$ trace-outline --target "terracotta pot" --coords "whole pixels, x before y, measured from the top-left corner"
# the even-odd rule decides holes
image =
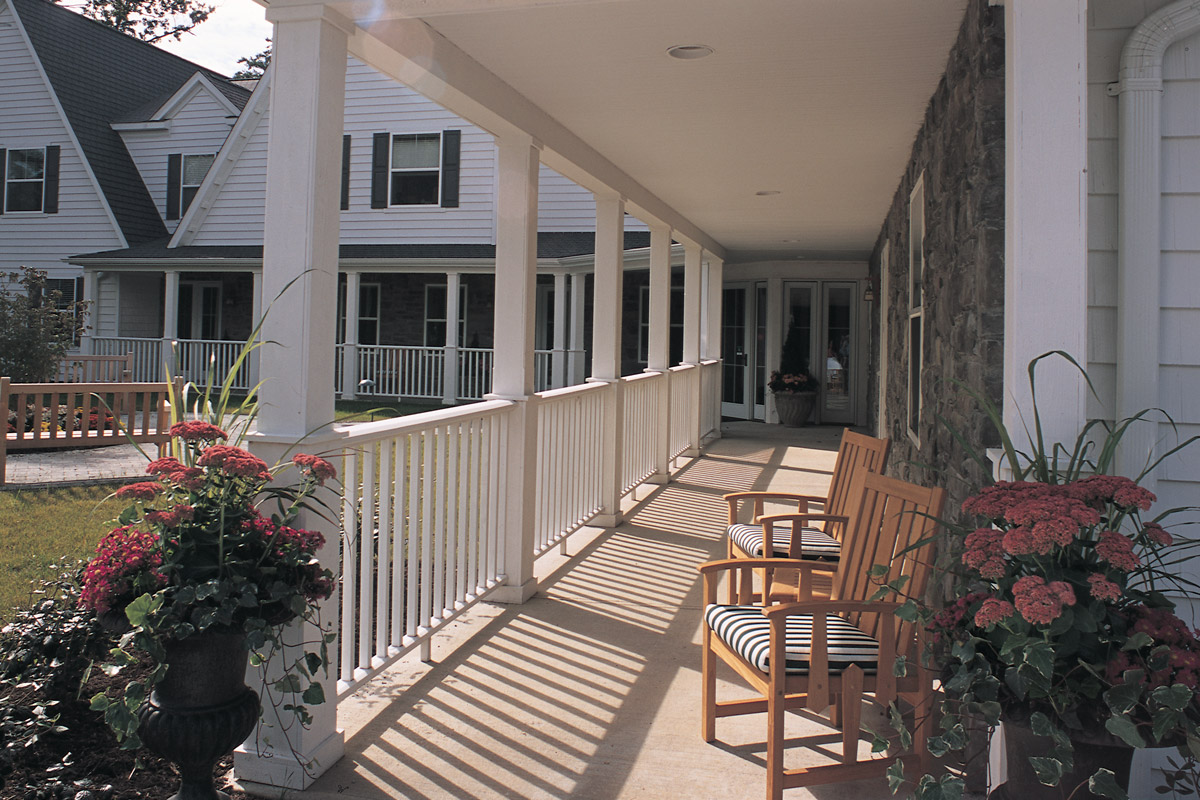
[[[244,645],[244,633],[234,630],[212,630],[166,645],[167,674],[139,711],[140,735],[147,749],[177,764],[182,780],[179,791],[170,800],[227,800],[227,795],[213,788],[214,765],[252,732],[259,716],[259,697],[243,683],[249,654]]]
[[[815,406],[817,392],[798,392],[794,393],[784,392],[774,393],[775,406],[780,418],[780,422],[787,427],[801,427],[807,423]]]
[[[1083,736],[1071,738],[1074,751],[1074,770],[1064,775],[1057,786],[1046,786],[1039,781],[1028,759],[1032,756],[1049,755],[1052,748],[1049,738],[1035,735],[1028,725],[1004,720],[1005,749],[1007,762],[1007,781],[988,796],[988,800],[1096,800],[1101,798],[1087,790],[1087,781],[1098,769],[1105,768],[1114,772],[1117,784],[1127,790],[1134,749],[1102,731],[1091,737]]]

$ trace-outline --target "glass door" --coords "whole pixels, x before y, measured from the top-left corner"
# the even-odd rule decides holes
[[[822,423],[854,424],[855,419],[857,388],[855,378],[858,366],[858,343],[853,335],[856,328],[856,283],[823,283],[822,288],[822,310],[821,343],[824,355],[819,361],[821,372],[813,371],[821,379],[820,416]]]
[[[747,335],[747,287],[726,287],[723,292],[722,343],[723,372],[722,399],[722,415],[742,419],[748,418],[747,409],[747,378],[749,358]]]

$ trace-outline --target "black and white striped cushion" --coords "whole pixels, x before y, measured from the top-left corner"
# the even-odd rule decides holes
[[[804,557],[832,560],[837,560],[840,556],[841,545],[836,539],[817,529],[805,527],[801,529],[801,540]],[[736,524],[729,527],[727,532],[732,541],[746,553],[755,556],[763,556],[763,533],[761,525]],[[772,529],[773,555],[784,557],[788,556],[792,525],[775,525]]]
[[[759,606],[734,606],[713,604],[706,607],[705,619],[713,633],[755,667],[765,673],[769,671],[769,622]],[[879,643],[839,616],[827,615],[827,657],[830,673],[838,674],[851,664],[858,664],[867,674],[875,673],[879,655]],[[786,619],[786,672],[792,674],[807,674],[812,650],[812,615],[795,615]]]

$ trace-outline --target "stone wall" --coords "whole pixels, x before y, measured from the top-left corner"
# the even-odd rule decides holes
[[[987,0],[970,0],[944,75],[926,110],[925,121],[916,137],[910,162],[895,194],[871,260],[872,275],[878,276],[884,242],[890,243],[889,287],[883,301],[888,329],[887,352],[875,355],[888,361],[885,434],[892,439],[889,473],[917,482],[941,484],[950,491],[949,513],[956,514],[963,498],[981,483],[981,469],[947,429],[947,422],[982,452],[997,440],[978,404],[955,381],[1000,402],[1002,389],[1004,270],[1004,186],[1005,128],[1003,7],[989,7]],[[913,440],[908,427],[909,196],[923,173],[925,198],[925,246],[922,411]],[[871,386],[869,397],[878,398],[877,388]],[[877,363],[869,372],[878,381]]]

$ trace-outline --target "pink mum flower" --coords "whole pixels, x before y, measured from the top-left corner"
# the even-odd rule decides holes
[[[989,528],[981,528],[968,534],[964,542],[965,550],[962,557],[964,563],[979,572],[984,578],[995,579],[1003,575],[1005,568],[1004,549],[1003,545],[1004,531]]]
[[[169,431],[170,435],[186,441],[209,441],[224,440],[228,438],[227,433],[218,427],[207,422],[199,420],[193,420],[173,424]]]
[[[311,474],[318,483],[323,485],[326,480],[336,477],[337,472],[335,467],[328,461],[318,456],[307,454],[297,454],[291,461],[300,468]]]
[[[197,461],[198,466],[219,467],[222,473],[232,477],[242,477],[262,481],[269,480],[271,476],[267,464],[256,456],[240,448],[223,445],[214,445],[204,450]]]
[[[149,482],[140,482],[121,487],[116,491],[115,496],[120,499],[151,500],[160,493],[161,488],[157,483]]]
[[[147,466],[146,473],[154,475],[168,474],[183,469],[183,465],[176,459],[172,457],[163,457],[153,461]]]
[[[1017,581],[1013,588],[1014,599],[1016,608],[1027,621],[1033,624],[1049,624],[1062,615],[1063,605],[1073,605],[1075,601],[1074,593],[1069,584],[1059,581],[1047,585],[1044,578],[1037,576],[1025,576]]]
[[[1127,477],[1104,475],[1094,475],[1076,481],[1071,485],[1072,493],[1085,502],[1103,506],[1109,503],[1128,508],[1136,507],[1147,511],[1157,498],[1154,494]]]
[[[1016,611],[1015,607],[1010,602],[994,598],[989,598],[984,601],[974,619],[976,626],[983,628],[989,628],[1001,621],[1013,615]]]
[[[1090,594],[1095,598],[1104,601],[1110,601],[1114,602],[1120,599],[1122,592],[1120,586],[1107,578],[1103,573],[1095,573],[1089,576],[1088,581],[1090,585]]]
[[[182,467],[181,465],[180,469],[169,474],[169,478],[172,482],[189,491],[198,491],[202,489],[205,483],[206,476],[204,470],[198,467]]]
[[[1141,563],[1139,557],[1134,553],[1132,540],[1122,534],[1112,531],[1105,531],[1100,534],[1096,547],[1097,556],[1115,568],[1127,571],[1135,570]]]
[[[1160,524],[1152,522],[1146,522],[1143,527],[1143,532],[1150,541],[1155,544],[1161,546],[1169,546],[1173,544],[1173,536],[1163,528]]]

